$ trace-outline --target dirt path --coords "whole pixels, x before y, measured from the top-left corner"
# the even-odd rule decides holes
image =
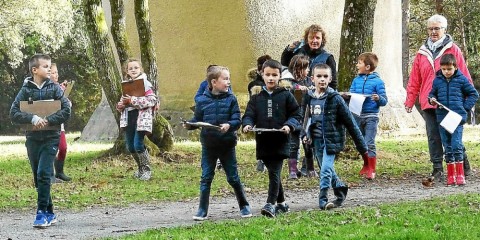
[[[79,212],[65,211],[59,213],[59,222],[54,226],[41,230],[32,228],[33,217],[32,213],[18,212],[0,213],[1,218],[0,225],[0,240],[7,239],[92,239],[104,237],[117,237],[127,234],[140,232],[147,229],[196,224],[191,218],[196,211],[197,205],[196,199],[191,201],[164,203],[156,205],[132,205],[124,208],[110,207],[94,208]],[[465,192],[480,193],[480,179],[476,177],[469,177],[467,185],[463,187],[446,187],[439,185],[433,188],[423,188],[420,177],[409,181],[391,181],[387,184],[382,184],[382,180],[376,180],[372,182],[364,182],[350,189],[344,208],[350,208],[367,205],[375,205],[388,202],[410,201]],[[210,221],[229,219],[240,219],[234,196],[226,198],[215,198],[211,200],[209,215]],[[318,209],[318,189],[303,191],[287,191],[287,199],[292,211]],[[260,217],[260,209],[264,204],[266,194],[247,194],[255,218]],[[333,198],[331,191],[329,198]]]

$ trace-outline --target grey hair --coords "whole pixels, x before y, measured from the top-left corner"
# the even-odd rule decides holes
[[[437,22],[441,24],[441,27],[447,28],[448,23],[446,18],[444,16],[437,14],[436,14],[432,16],[427,20],[427,26],[430,23],[437,23]]]

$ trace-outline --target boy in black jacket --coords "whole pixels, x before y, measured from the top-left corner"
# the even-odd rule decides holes
[[[36,218],[32,227],[41,228],[45,228],[57,222],[56,216],[53,212],[53,204],[51,196],[51,179],[53,176],[53,163],[57,153],[60,135],[60,127],[56,130],[44,130],[48,126],[60,125],[70,118],[70,105],[67,99],[63,95],[63,91],[59,86],[49,79],[51,67],[51,58],[47,55],[38,54],[31,57],[29,64],[29,69],[32,76],[27,78],[12,104],[10,111],[10,117],[14,123],[23,124],[33,124],[33,131],[26,131],[26,143],[27,151],[34,178],[34,181],[38,196]],[[29,113],[20,111],[20,101],[38,101],[40,100],[60,100],[61,104],[61,109],[49,116],[39,116]]]
[[[288,212],[289,208],[285,201],[284,191],[281,182],[281,171],[284,159],[288,158],[289,154],[289,133],[294,130],[299,128],[300,114],[300,109],[293,95],[287,89],[277,86],[281,76],[281,65],[278,61],[272,60],[268,60],[263,64],[262,71],[262,75],[265,82],[265,87],[253,87],[257,89],[256,94],[252,94],[245,113],[242,120],[243,124],[243,131],[247,132],[252,130],[255,125],[256,128],[273,129],[278,131],[256,132],[256,155],[257,159],[262,159],[268,171],[269,179],[269,188],[267,202],[261,211],[262,215],[269,217],[275,217],[277,212]]]

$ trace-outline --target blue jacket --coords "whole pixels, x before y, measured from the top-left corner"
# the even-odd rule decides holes
[[[20,109],[20,101],[27,101],[31,98],[32,101],[45,100],[61,100],[61,109],[55,113],[49,116],[46,116],[49,125],[59,125],[67,121],[71,113],[70,104],[67,98],[63,97],[63,91],[58,84],[53,83],[50,79],[46,79],[40,90],[32,81],[34,80],[30,77],[25,80],[10,109],[10,117],[13,122],[19,124],[31,124],[34,115],[29,113],[23,112]],[[43,131],[26,131],[26,137],[36,140],[46,140],[50,138],[59,138],[60,134],[60,130],[47,130]]]
[[[378,94],[380,99],[378,101],[374,101],[371,97],[367,97],[364,102],[362,108],[362,114],[375,113],[379,113],[380,106],[385,106],[388,101],[386,94],[385,85],[383,81],[376,72],[373,72],[369,74],[360,74],[355,77],[352,82],[350,89],[350,93],[367,94]]]
[[[446,78],[442,73],[441,70],[437,71],[436,76],[433,82],[432,89],[429,94],[429,98],[434,97],[436,98],[438,102],[442,104],[451,110],[461,115],[462,117],[461,125],[466,122],[467,112],[471,110],[479,98],[479,94],[468,80],[458,68],[448,82]],[[441,122],[449,112],[443,108],[437,108],[436,110],[437,118],[437,122]]]
[[[202,128],[200,136],[201,143],[206,147],[221,147],[219,148],[235,147],[237,140],[237,136],[236,132],[239,128],[241,124],[241,118],[239,106],[236,97],[230,92],[214,95],[208,89],[203,94],[198,97],[196,104],[194,116],[190,121],[193,122],[206,122],[214,125],[218,125],[226,123],[230,124],[230,128],[225,134],[215,129]]]
[[[323,136],[325,143],[326,152],[329,154],[337,154],[345,148],[346,136],[346,130],[348,131],[354,142],[357,150],[360,154],[366,153],[368,149],[363,136],[354,119],[353,116],[345,102],[338,92],[334,91],[332,88],[328,88],[326,93],[327,95],[324,108],[323,122],[320,127],[318,124],[312,123],[306,131],[316,131],[312,128],[320,128],[323,132]],[[306,112],[307,106],[311,106],[312,99],[314,99],[313,91],[309,91],[303,99],[302,108],[302,114]]]

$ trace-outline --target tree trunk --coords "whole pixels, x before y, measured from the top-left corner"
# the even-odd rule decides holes
[[[145,72],[153,85],[155,93],[159,96],[158,90],[158,86],[156,57],[156,53],[154,45],[154,38],[153,40],[149,15],[148,4],[148,0],[135,0],[135,17],[139,38],[142,64]],[[158,147],[160,152],[171,150],[173,146],[173,131],[168,121],[159,114],[156,114],[153,123],[153,130],[152,134],[148,136],[149,140]],[[153,155],[155,151],[151,151]]]
[[[116,109],[116,104],[121,96],[121,77],[119,73],[110,42],[108,36],[108,27],[105,18],[104,12],[101,6],[100,0],[86,0],[84,3],[84,13],[86,21],[87,31],[92,45],[94,58],[98,69],[100,84],[104,91],[109,105],[112,110]],[[122,140],[121,134],[118,134],[119,138],[118,138],[114,148],[112,150],[114,154],[125,150],[119,147]],[[114,115],[117,125],[119,122],[120,114],[116,111],[112,111]]]
[[[410,64],[409,51],[409,29],[408,25],[409,25],[410,14],[409,7],[410,9],[410,4],[409,0],[402,0],[402,65],[403,83],[403,87],[406,87],[408,83],[409,77],[409,68]]]
[[[139,36],[139,40],[141,53],[141,59],[144,70],[152,84],[157,95],[158,95],[158,86],[156,56],[156,51],[154,45],[154,40],[152,36],[151,24],[150,22],[148,6],[148,0],[135,0],[135,16],[137,28]]]
[[[339,68],[338,73],[339,91],[343,91],[348,90],[351,82],[356,74],[356,70],[355,66],[359,55],[364,52],[368,52],[372,51],[373,43],[373,35],[374,13],[377,0],[345,0],[344,14],[341,34]]]
[[[112,21],[111,32],[114,41],[121,66],[125,66],[126,62],[128,60],[130,53],[129,55],[130,50],[127,39],[126,26],[126,21],[124,5],[124,0],[110,0]],[[124,71],[124,69],[121,70]]]
[[[435,5],[436,13],[439,14],[443,15],[443,0],[435,0]]]
[[[459,28],[461,40],[460,43],[460,47],[464,56],[465,61],[468,63],[468,56],[469,54],[467,45],[466,40],[466,34],[465,32],[466,30],[464,18],[466,17],[465,11],[466,12],[464,8],[467,5],[461,0],[457,0],[456,3],[459,4],[457,9],[459,18]]]

